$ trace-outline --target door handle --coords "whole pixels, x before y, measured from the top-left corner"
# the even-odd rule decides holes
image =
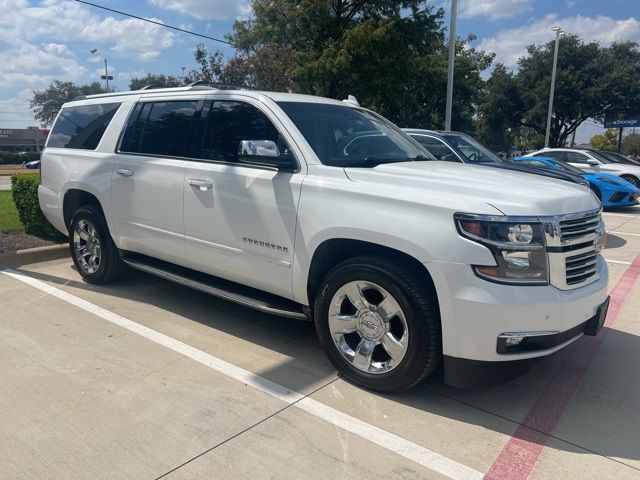
[[[211,181],[200,179],[190,179],[188,182],[190,186],[196,187],[200,189],[201,191],[205,191],[208,189],[213,187],[213,185]]]
[[[129,177],[133,175],[134,172],[132,170],[126,169],[117,169],[116,172],[117,174],[125,177]]]

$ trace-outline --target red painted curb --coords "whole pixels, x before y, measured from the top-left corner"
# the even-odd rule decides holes
[[[583,337],[564,360],[513,435],[503,448],[484,477],[488,480],[523,480],[531,478],[549,438],[578,389],[585,375],[608,333],[608,328],[603,328],[599,335],[592,337]],[[638,255],[611,292],[611,301],[604,327],[610,327],[614,324],[631,291],[640,275],[640,255]]]

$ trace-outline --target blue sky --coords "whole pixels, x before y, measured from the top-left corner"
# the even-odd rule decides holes
[[[22,128],[28,125],[37,125],[26,105],[33,89],[46,87],[54,78],[82,82],[98,80],[103,68],[101,55],[106,55],[117,88],[126,90],[130,77],[148,72],[181,75],[182,67],[193,68],[192,52],[198,38],[90,7],[71,0],[0,0],[0,128]],[[617,40],[632,40],[640,42],[640,0],[459,0],[458,35],[477,34],[475,46],[496,53],[498,60],[512,66],[524,52],[527,44],[546,42],[553,37],[551,26],[560,25],[567,31],[580,34],[585,40],[596,40],[605,45]],[[250,15],[249,0],[92,0],[98,4],[220,38],[230,31],[234,19]],[[226,45],[205,41],[210,48],[220,48],[229,56],[234,51]],[[435,0],[432,4],[449,9],[447,0]],[[99,49],[94,56],[88,51],[93,48]]]

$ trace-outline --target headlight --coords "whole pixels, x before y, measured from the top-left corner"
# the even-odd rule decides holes
[[[535,217],[531,218],[490,217],[479,215],[457,213],[454,217],[458,231],[462,236],[485,246],[492,252],[495,260],[496,266],[480,265],[471,266],[478,277],[495,282],[510,284],[547,285],[549,280],[547,255],[542,224]]]

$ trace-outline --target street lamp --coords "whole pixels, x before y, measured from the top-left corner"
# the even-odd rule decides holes
[[[451,0],[451,16],[450,21],[449,44],[448,72],[447,79],[446,107],[445,116],[445,130],[447,131],[451,130],[452,110],[453,89],[454,71],[456,36],[457,6],[457,0]]]
[[[556,33],[555,39],[555,43],[553,61],[551,81],[550,92],[547,121],[546,127],[545,144],[545,148],[549,148],[550,133],[553,105],[555,84],[559,43],[560,36],[564,35],[565,32],[558,26],[556,26],[551,29]]]
[[[105,80],[106,87],[106,91],[109,92],[109,80],[113,80],[113,76],[110,76],[108,73],[107,57],[103,56],[104,60],[105,74],[100,77],[103,80]],[[93,48],[89,50],[91,54],[95,54],[99,51],[97,50],[99,49]]]

